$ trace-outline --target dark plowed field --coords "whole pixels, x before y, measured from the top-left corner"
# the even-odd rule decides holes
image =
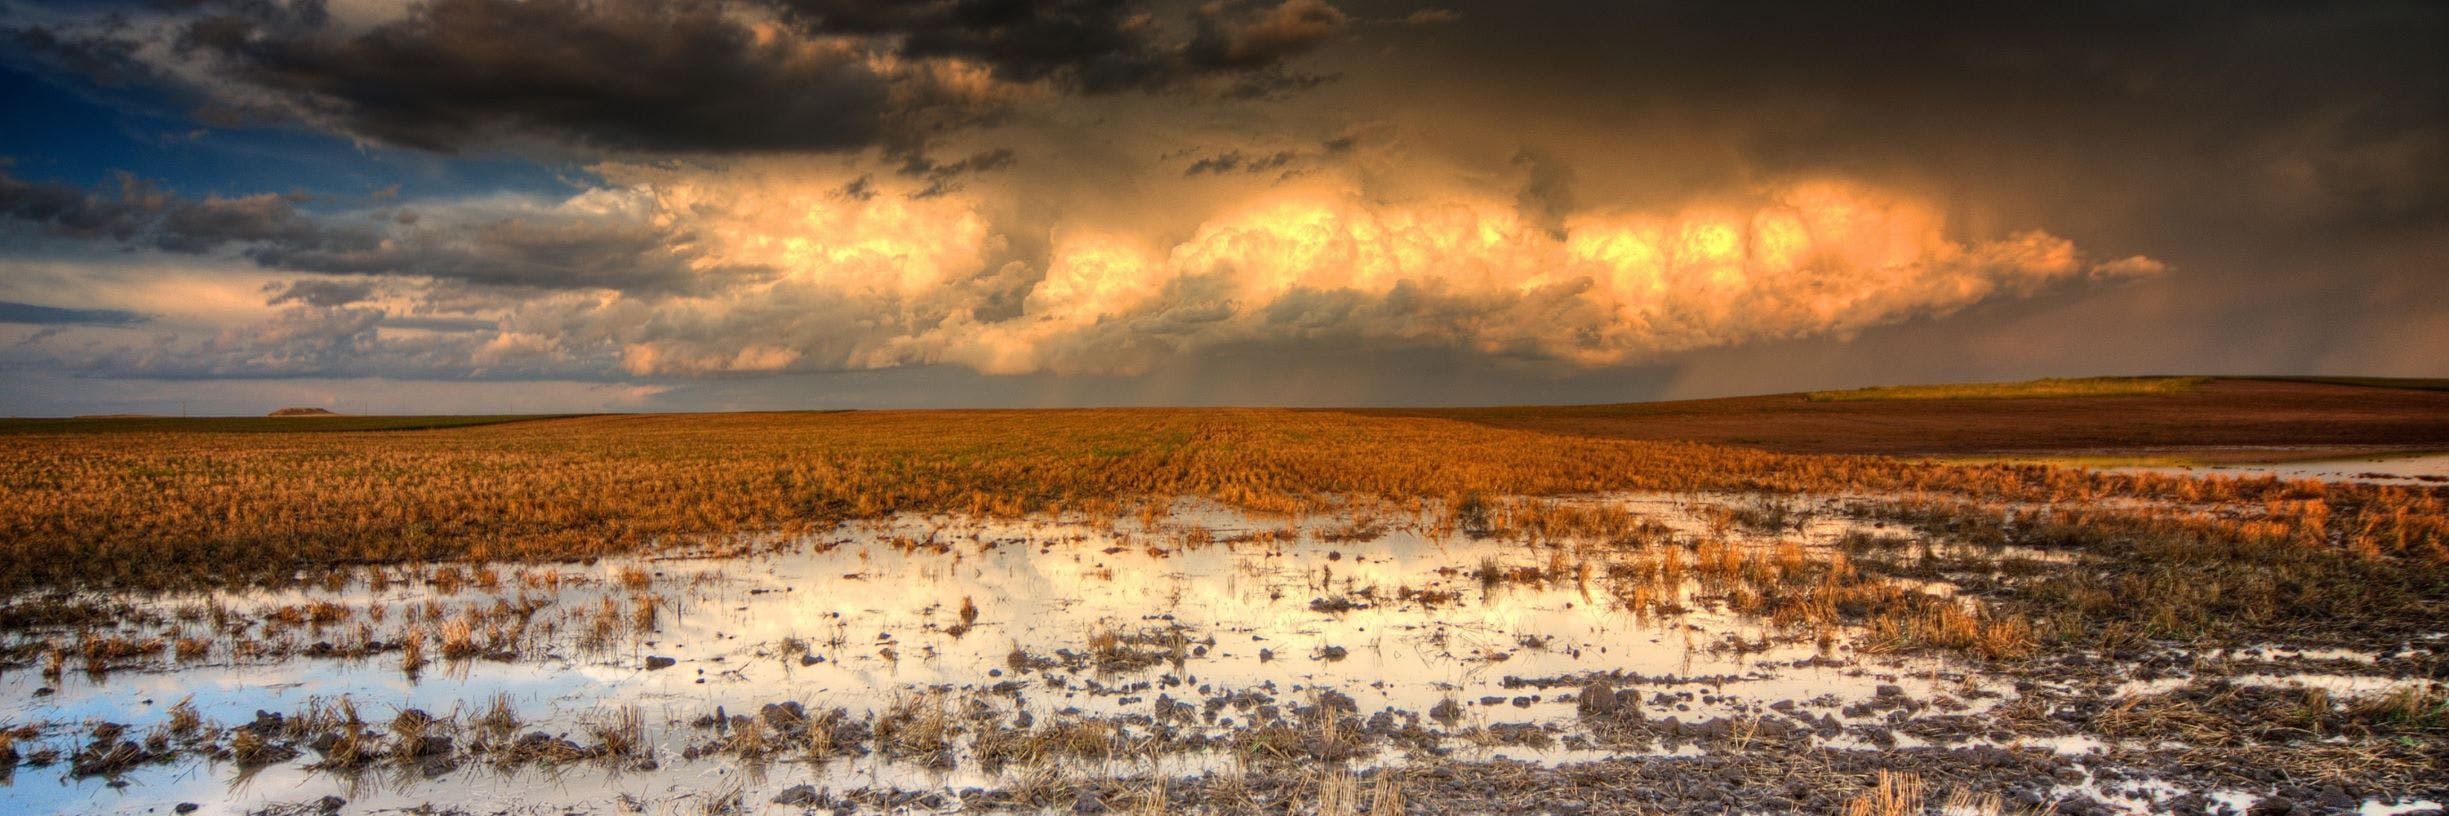
[[[1371,411],[1366,413],[1450,418],[1498,427],[1609,438],[1701,441],[1803,453],[1928,454],[2281,447],[2309,451],[2381,448],[2424,450],[2449,449],[2449,391],[2281,380],[2218,379],[2179,393],[2125,396],[1992,399],[1923,399],[1814,402],[1799,394],[1615,405]]]

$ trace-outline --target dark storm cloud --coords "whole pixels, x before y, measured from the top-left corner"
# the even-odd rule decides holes
[[[343,247],[360,249],[372,246],[376,240],[372,233],[362,230],[332,229],[298,211],[290,198],[270,193],[238,198],[209,197],[193,201],[176,201],[164,211],[154,243],[158,247],[171,252],[206,253],[234,243],[260,244],[295,247]]]
[[[265,194],[236,198],[185,198],[124,175],[111,195],[57,183],[27,182],[0,171],[0,214],[39,224],[58,235],[198,256],[232,248],[264,268],[323,274],[427,277],[476,285],[538,289],[606,288],[635,292],[671,293],[698,289],[711,277],[726,285],[756,279],[767,271],[727,266],[702,270],[686,232],[621,215],[525,210],[438,223],[403,211],[382,223],[318,217],[297,209],[293,197]],[[302,290],[293,298],[310,304],[336,295],[336,290]]]
[[[1575,210],[1571,186],[1573,177],[1571,168],[1558,159],[1543,152],[1526,149],[1513,156],[1512,163],[1527,171],[1527,180],[1517,195],[1517,206],[1527,223],[1540,227],[1560,240],[1565,236],[1564,218]]]
[[[159,78],[156,72],[137,58],[136,51],[142,44],[111,33],[65,34],[39,28],[0,31],[27,56],[42,60],[98,86],[114,88]]]
[[[1796,179],[1847,179],[1917,194],[1944,209],[1950,233],[1983,237],[2040,227],[2099,253],[2146,255],[2176,270],[2163,278],[2101,293],[2100,302],[2119,304],[2117,328],[2067,335],[2037,317],[2006,332],[1965,319],[1936,322],[1917,351],[1815,339],[1824,370],[1872,382],[2084,374],[2121,370],[2326,371],[2438,376],[2438,363],[2408,364],[2403,337],[2438,337],[2449,316],[2440,299],[2377,297],[2380,292],[2437,291],[2449,275],[2443,256],[2379,252],[2391,243],[2449,235],[2449,59],[2449,5],[2425,2],[2330,4],[2234,2],[1995,4],[1792,4],[1739,0],[1725,3],[1542,4],[1453,2],[1469,24],[1400,39],[1403,29],[1372,28],[1367,36],[1393,45],[1369,71],[1327,59],[1352,75],[1320,100],[1400,123],[1399,148],[1447,153],[1490,179],[1524,180],[1486,169],[1527,145],[1572,168],[1572,204],[1587,211],[1645,211]],[[1793,372],[1771,353],[1718,355],[1712,387],[1772,391]],[[1951,367],[1975,337],[2002,349],[1974,369]],[[1367,103],[1428,87],[1437,89],[1379,109]],[[1352,3],[1371,18],[1388,12]]]
[[[2189,205],[2154,217],[2245,214],[2369,225],[2449,213],[2449,86],[2449,5],[2421,2],[2326,4],[2251,2],[1865,5],[1734,2],[1588,4],[1565,9],[1492,2],[1463,6],[1474,36],[1428,40],[1384,75],[1414,86],[1435,77],[1459,86],[1442,104],[1483,104],[1483,115],[1508,123],[1529,114],[1583,124],[1612,138],[1612,148],[1712,185],[1765,174],[1828,172],[1880,174],[1979,189],[1985,195],[2068,192],[2100,201],[2139,193]],[[1446,72],[1449,65],[1503,66],[1502,71]],[[2136,212],[2101,212],[2103,218],[2131,219]],[[1571,88],[1570,93],[1531,93],[1529,88]],[[1695,139],[1666,149],[1656,144],[1678,138]]]
[[[862,201],[872,200],[876,194],[874,179],[872,175],[861,175],[835,191],[835,195],[849,200]]]
[[[993,121],[1014,91],[955,77],[963,66],[983,66],[997,80],[1086,94],[1183,89],[1214,80],[1227,95],[1304,86],[1315,79],[1282,66],[1345,26],[1346,16],[1319,0],[1210,3],[1189,14],[1189,34],[1168,30],[1143,3],[1130,0],[970,0],[926,2],[855,0],[438,0],[409,6],[404,16],[361,31],[340,24],[316,1],[208,0],[188,4],[164,44],[145,39],[164,35],[106,21],[81,29],[27,25],[12,33],[36,57],[97,82],[151,81],[199,95],[204,117],[217,120],[299,120],[370,141],[443,152],[539,139],[591,149],[636,152],[834,151],[923,144],[938,132]],[[147,46],[169,45],[170,63],[150,65],[139,52]]]
[[[962,159],[947,163],[938,162],[920,153],[912,152],[905,155],[896,170],[901,176],[923,179],[929,182],[928,186],[912,194],[913,198],[931,198],[943,195],[959,188],[959,179],[963,176],[1009,169],[1018,162],[1017,152],[1007,148],[997,148],[974,153]],[[865,188],[863,177],[844,190],[846,195],[863,199],[870,194]]]
[[[0,214],[42,225],[53,234],[74,238],[106,239],[145,244],[167,251],[192,254],[209,252],[237,242],[264,242],[295,246],[362,246],[374,241],[370,233],[330,229],[298,212],[288,197],[266,194],[233,199],[215,196],[191,200],[162,191],[145,181],[123,173],[116,175],[116,189],[107,193],[54,182],[26,182],[0,168]]]
[[[1196,176],[1204,174],[1222,175],[1234,172],[1261,173],[1282,168],[1303,157],[1299,151],[1285,150],[1258,155],[1247,155],[1238,150],[1227,150],[1220,153],[1195,160],[1185,170],[1184,176]]]
[[[1320,0],[1285,0],[1273,5],[1245,0],[1225,0],[1200,5],[1191,14],[1193,33],[1186,42],[1166,32],[1146,3],[1130,0],[783,0],[812,31],[898,38],[897,54],[913,58],[960,58],[990,65],[998,78],[1023,83],[1049,81],[1086,93],[1167,89],[1204,76],[1241,71],[1269,71],[1286,60],[1309,51],[1347,25],[1348,16]]]
[[[140,324],[151,320],[150,316],[133,311],[114,309],[65,308],[7,301],[0,301],[0,323],[24,324],[49,326],[76,325],[121,326]]]
[[[1245,2],[1218,2],[1202,7],[1195,36],[1187,53],[1193,65],[1203,68],[1224,69],[1261,69],[1312,49],[1341,30],[1350,21],[1347,15],[1322,0],[1286,0],[1272,7]]]
[[[603,288],[634,292],[678,292],[697,289],[702,281],[686,236],[652,224],[617,218],[539,218],[509,217],[442,229],[418,229],[374,243],[268,242],[253,246],[246,254],[262,266],[275,269],[332,274],[421,276],[487,286],[551,289]],[[763,274],[756,269],[716,269],[726,283],[736,283]]]
[[[797,38],[766,38],[713,2],[441,0],[411,7],[406,17],[357,34],[336,30],[318,15],[262,14],[259,3],[218,10],[188,24],[179,37],[181,50],[211,56],[221,79],[270,96],[268,115],[297,115],[362,137],[409,147],[446,151],[526,135],[544,135],[603,149],[722,151],[852,148],[873,144],[906,119],[936,106],[960,108],[958,101],[917,79],[904,83],[905,99],[895,99],[895,78],[881,75],[855,50],[828,48]],[[241,92],[231,102],[249,105]]]
[[[0,215],[43,225],[54,234],[80,238],[110,237],[127,240],[163,209],[163,203],[131,176],[120,174],[118,197],[112,198],[66,184],[23,181],[6,172],[7,164],[0,161]]]
[[[364,139],[447,150],[503,147],[607,152],[607,182],[565,202],[422,198],[346,214],[288,196],[186,197],[128,178],[94,189],[0,178],[0,217],[39,231],[149,251],[219,253],[312,278],[257,292],[252,274],[231,289],[275,308],[199,330],[165,308],[192,280],[113,300],[144,268],[104,269],[114,286],[8,297],[162,313],[141,332],[49,323],[44,341],[0,351],[0,368],[133,377],[392,376],[560,380],[685,384],[671,406],[729,405],[733,390],[797,408],[820,382],[901,382],[869,405],[1207,402],[1316,404],[1605,400],[1914,381],[2190,371],[2437,375],[2449,314],[2436,295],[2449,270],[2449,6],[2430,3],[1891,4],[1454,2],[1121,0],[732,0],[686,3],[438,0],[373,26],[312,4],[192,4],[120,25],[21,28],[21,55],[91,82],[175,85],[213,117],[281,117]],[[1220,99],[1316,89],[1264,107]],[[853,150],[854,157],[696,155]]]
[[[1198,159],[1188,166],[1184,172],[1184,176],[1196,176],[1202,174],[1220,174],[1238,170],[1244,160],[1240,151],[1228,151],[1223,153]]]

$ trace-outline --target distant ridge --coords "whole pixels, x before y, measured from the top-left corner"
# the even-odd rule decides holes
[[[2209,382],[2211,377],[2128,377],[2052,378],[2010,383],[1974,383],[1868,387],[1848,390],[1811,391],[1803,395],[1810,402],[1946,399],[2031,399],[2174,394],[2193,390]]]
[[[1746,446],[1782,452],[1905,455],[1990,455],[2013,452],[2069,452],[2084,453],[2186,450],[2243,461],[2358,454],[2449,450],[2449,389],[2436,389],[2439,379],[2211,377],[2090,378],[2013,383],[1912,386],[1609,405],[1367,409],[1356,413],[1437,417],[1521,430],[1611,438],[1687,441]]]
[[[336,412],[327,409],[316,407],[284,407],[271,412],[266,416],[273,417],[300,417],[323,416],[339,416]]]

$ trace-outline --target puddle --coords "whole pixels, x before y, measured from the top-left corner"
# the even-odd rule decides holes
[[[2017,699],[2016,682],[1949,659],[1854,652],[1852,630],[1813,633],[1735,614],[1733,585],[1703,577],[1700,561],[1738,550],[1762,563],[1835,558],[1864,535],[1904,539],[1883,557],[1937,559],[1982,571],[2015,560],[2064,565],[2071,553],[1926,542],[1903,526],[1861,520],[1861,499],[1621,494],[1552,500],[1554,509],[1603,517],[1607,533],[1483,541],[1438,525],[1438,514],[1348,513],[1266,518],[1189,500],[1135,517],[899,518],[845,525],[803,538],[749,537],[709,550],[579,564],[377,569],[329,588],[144,598],[111,635],[136,646],[126,664],[96,675],[81,671],[74,638],[56,675],[30,665],[0,673],[0,728],[34,726],[18,751],[57,750],[60,760],[0,775],[0,813],[166,813],[184,801],[238,813],[340,796],[351,812],[409,810],[440,800],[474,813],[706,812],[735,795],[750,813],[792,789],[933,792],[876,809],[959,813],[961,792],[1137,776],[1218,778],[1249,772],[1251,733],[1322,728],[1313,706],[1337,706],[1378,738],[1346,759],[1354,769],[1434,761],[1520,761],[1547,768],[1630,757],[1696,759],[1720,750],[1931,751],[1970,746],[2100,762],[2118,746],[2086,734],[2023,735],[1978,720]],[[464,749],[480,709],[501,700],[522,720],[514,732],[589,744],[596,725],[634,710],[643,747],[612,759],[497,765],[470,748],[458,763],[387,762],[357,773],[315,768],[319,750],[251,770],[192,751],[114,775],[74,775],[71,760],[96,723],[125,724],[129,740],[158,734],[186,711],[233,730],[269,713],[296,714],[348,699],[376,732],[412,708],[457,724]],[[876,729],[898,716],[937,714],[961,732],[934,754],[877,751],[751,761],[713,751],[782,702]],[[1075,728],[1123,749],[988,757],[988,734],[1044,734]],[[1584,714],[1579,692],[1599,677],[1637,712],[1638,736]],[[2361,695],[2375,678],[2305,674],[2251,678],[2248,682],[2310,682]],[[2066,789],[2142,810],[2163,790]],[[2186,682],[2171,678],[2121,685],[2117,695],[2163,692]],[[1896,579],[1898,584],[1948,596],[1948,581]],[[2269,643],[2292,659],[2317,654]]]
[[[1972,688],[1937,659],[1868,658],[1723,611],[1696,579],[1679,585],[1680,615],[1633,615],[1616,600],[1613,578],[1569,549],[1441,535],[1421,518],[1324,516],[1271,520],[1186,501],[1161,517],[1116,520],[907,518],[851,525],[802,539],[753,539],[725,557],[665,557],[409,577],[396,571],[335,590],[157,598],[143,604],[162,622],[121,632],[129,640],[207,637],[222,619],[249,633],[252,657],[223,637],[200,662],[164,656],[149,667],[88,677],[71,665],[57,680],[28,669],[0,675],[0,722],[49,726],[20,750],[49,745],[68,755],[83,743],[83,723],[125,723],[133,736],[164,722],[182,699],[206,722],[232,725],[346,696],[377,729],[405,709],[467,716],[499,694],[534,731],[577,735],[592,718],[635,706],[658,768],[459,769],[434,776],[378,772],[350,777],[306,769],[315,754],[245,775],[232,764],[191,757],[129,770],[113,788],[101,777],[69,778],[64,764],[19,768],[0,798],[9,812],[163,812],[179,802],[213,802],[240,810],[337,794],[359,807],[409,807],[440,795],[471,809],[513,811],[620,799],[659,803],[706,790],[708,774],[740,774],[727,758],[684,758],[715,735],[691,723],[719,709],[744,714],[784,700],[870,719],[911,693],[930,691],[1037,724],[1107,718],[1150,729],[1175,707],[1207,710],[1168,727],[1175,736],[1226,738],[1263,710],[1211,702],[1253,691],[1275,709],[1309,705],[1322,688],[1350,697],[1359,717],[1390,709],[1415,719],[1445,703],[1460,708],[1442,734],[1498,724],[1547,732],[1531,744],[1494,744],[1464,752],[1556,763],[1626,755],[1584,747],[1572,697],[1584,675],[1613,675],[1653,719],[1771,718],[1770,702],[1808,701],[1793,713],[1851,723],[1878,716],[1857,707],[1884,693],[1922,699]],[[1568,504],[1630,515],[1661,542],[1707,537],[1763,546],[1786,541],[1820,550],[1859,527],[1825,501],[1783,504],[1776,534],[1729,524],[1724,497],[1637,496],[1572,499]],[[749,803],[792,785],[937,789],[1011,784],[1013,770],[988,771],[964,750],[946,769],[870,756],[812,765],[785,762],[737,783]],[[1210,751],[1128,762],[1133,771],[1190,775],[1233,764]],[[429,662],[412,676],[395,644],[418,631]],[[451,628],[463,626],[469,660],[437,655]],[[1066,773],[1112,773],[1112,763],[1078,763]],[[1098,642],[1127,659],[1101,670]],[[637,631],[638,607],[652,606],[653,631]],[[273,627],[244,623],[282,616],[307,622]],[[1647,749],[1661,756],[1691,750],[1671,741]],[[357,659],[310,656],[364,650]]]
[[[2312,461],[2259,464],[2223,464],[2181,467],[2117,467],[2104,469],[2114,472],[2140,472],[2182,475],[2217,475],[2241,478],[2274,477],[2283,480],[2309,479],[2330,482],[2354,482],[2422,486],[2449,486],[2449,452],[2416,454],[2374,455]]]

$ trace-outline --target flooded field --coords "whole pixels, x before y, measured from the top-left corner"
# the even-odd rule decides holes
[[[2260,464],[2211,464],[2192,467],[2135,468],[2139,471],[2193,475],[2216,475],[2247,478],[2264,476],[2286,480],[2310,480],[2405,485],[2449,485],[2449,453],[2436,452],[2415,454],[2389,453],[2326,459]]]
[[[901,515],[796,535],[752,535],[593,561],[368,567],[288,590],[44,597],[58,623],[11,630],[0,680],[0,811],[40,813],[574,812],[1458,812],[1622,813],[1667,811],[1832,812],[1881,795],[1916,795],[1951,813],[2419,812],[2442,801],[2442,621],[2356,639],[2325,633],[2231,649],[2172,644],[2034,654],[2032,632],[1986,609],[2028,582],[2093,568],[2083,550],[2013,540],[2049,517],[2049,507],[1999,506],[2005,537],[1865,498],[1651,493],[1262,516],[1190,499],[1116,515]],[[2304,732],[2277,743],[2249,732],[2273,728]],[[1918,773],[1961,781],[1921,792]]]

